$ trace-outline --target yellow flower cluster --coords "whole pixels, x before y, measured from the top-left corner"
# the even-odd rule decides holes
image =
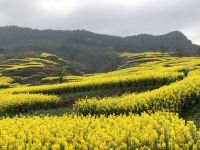
[[[0,114],[11,113],[21,112],[25,112],[29,110],[40,109],[44,109],[50,107],[55,107],[55,104],[59,101],[59,97],[50,95],[34,94],[1,94],[0,101]]]
[[[128,72],[123,73],[120,70],[121,74],[122,75],[115,76],[113,75],[105,77],[107,76],[98,75],[90,77],[87,77],[79,82],[74,82],[58,84],[50,85],[33,86],[25,87],[18,87],[10,89],[1,90],[0,93],[33,93],[54,94],[62,94],[70,92],[83,91],[96,90],[107,89],[111,89],[115,88],[116,89],[120,88],[133,87],[131,88],[143,87],[156,86],[154,87],[161,86],[181,79],[185,76],[182,72],[167,70],[169,69],[163,69],[160,71],[152,71],[146,72],[146,71],[134,73],[126,73]]]
[[[1,76],[0,77],[0,88],[8,88],[9,87],[11,82],[13,82],[13,79],[9,77]]]
[[[97,117],[91,116],[85,116],[87,117],[73,115],[58,117],[37,117],[7,118],[0,120],[0,149],[5,150],[10,149],[21,150],[19,149],[36,150],[34,149],[43,150],[49,149],[56,150],[64,149],[69,150],[76,149],[87,150],[89,149],[94,150],[105,149],[103,150],[112,149],[120,150],[133,149],[139,149],[143,150],[150,149],[158,149],[160,150],[173,149],[177,150],[182,149],[184,150],[191,149],[195,150],[200,149],[200,135],[192,121],[187,123],[187,124],[175,114],[163,112],[157,112],[153,115],[143,114],[140,116],[130,114],[129,116],[122,115],[118,116],[112,115],[108,117],[102,116]]]
[[[193,106],[198,102],[200,101],[200,76],[190,76],[181,81],[179,81],[152,91],[145,92],[140,94],[127,94],[123,95],[120,97],[115,97],[99,99],[95,98],[82,100],[77,102],[74,106],[74,109],[78,112],[82,113],[83,114],[106,114],[106,115],[115,113],[116,114],[124,113],[128,114],[129,112],[136,113],[140,113],[144,111],[148,111],[153,112],[159,110],[165,110],[173,112],[177,112],[181,114],[189,109]]]

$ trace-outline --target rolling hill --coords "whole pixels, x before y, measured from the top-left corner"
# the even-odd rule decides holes
[[[98,34],[83,30],[76,30],[72,31],[68,30],[40,30],[28,28],[24,28],[15,26],[7,26],[5,27],[0,27],[0,53],[10,54],[13,53],[23,54],[24,53],[40,53],[44,52],[51,53],[65,59],[66,60],[71,63],[71,67],[79,72],[83,74],[88,73],[103,72],[107,72],[116,69],[121,60],[120,61],[119,53],[126,52],[133,52],[156,51],[160,51],[161,46],[165,47],[166,52],[175,52],[177,49],[188,54],[194,54],[198,48],[198,46],[194,44],[182,33],[178,31],[171,32],[167,34],[163,35],[154,35],[144,34],[133,36],[124,37],[107,35]]]
[[[0,145],[1,149],[24,149],[28,148],[45,149],[150,149],[200,149],[199,111],[200,97],[200,57],[178,57],[171,53],[149,52],[140,53],[124,52],[117,55],[121,60],[117,68],[112,72],[88,74],[77,76],[66,74],[63,84],[55,81],[59,78],[54,69],[63,64],[70,71],[70,64],[61,58],[52,54],[46,53],[34,53],[16,56],[2,55],[1,60],[1,70],[0,85],[11,84],[16,81],[15,73],[19,73],[21,80],[28,73],[40,76],[40,79],[31,80],[35,83],[40,80],[46,81],[46,85],[42,85],[38,82],[39,85],[17,85],[0,89],[0,126],[1,132]],[[44,75],[43,69],[47,68],[50,71]]]
[[[0,77],[8,78],[12,78],[9,81],[12,79],[12,83],[25,84],[30,84],[34,85],[42,83],[42,79],[46,77],[53,76],[59,77],[59,72],[60,74],[61,68],[64,72],[63,76],[64,75],[69,75],[76,74],[76,72],[71,68],[69,63],[65,60],[52,54],[46,53],[28,53],[24,54],[0,54]]]

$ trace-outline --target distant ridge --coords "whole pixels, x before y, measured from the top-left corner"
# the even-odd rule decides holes
[[[193,44],[184,34],[178,31],[174,31],[167,34],[161,35],[139,34],[141,35],[130,36],[124,37],[93,33],[85,30],[40,30],[28,28],[24,28],[16,26],[6,26],[4,27],[0,27],[0,47],[2,47],[9,51],[15,50],[20,52],[29,51],[35,51],[48,50],[62,49],[66,51],[72,47],[74,48],[77,47],[81,50],[83,46],[99,46],[104,48],[106,47],[110,47],[118,51],[141,51],[158,50],[161,46],[165,46],[168,51],[172,51],[174,49],[178,47],[184,50],[188,51],[192,51],[196,49],[197,45]]]
[[[82,68],[78,71],[85,73],[102,72],[106,72],[111,70],[116,67],[120,60],[119,53],[127,51],[128,52],[159,51],[161,47],[165,47],[165,50],[169,52],[173,52],[178,49],[185,52],[190,54],[195,53],[199,46],[194,44],[182,33],[178,31],[174,31],[167,34],[161,35],[157,35],[143,34],[131,36],[124,37],[108,35],[104,34],[99,34],[84,30],[44,30],[40,30],[28,28],[24,28],[16,26],[7,26],[3,27],[0,27],[0,54],[2,53],[7,54],[12,53],[10,54],[38,53],[46,52],[54,54],[65,59],[70,62],[75,71],[78,68]]]

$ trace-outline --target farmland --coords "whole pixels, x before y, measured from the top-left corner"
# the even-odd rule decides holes
[[[164,149],[192,149],[196,150],[200,149],[200,133],[198,120],[200,100],[200,57],[180,57],[172,53],[147,52],[143,53],[128,53],[124,52],[119,54],[121,61],[115,70],[105,73],[99,73],[80,75],[71,74],[63,76],[63,83],[58,83],[59,77],[54,74],[46,74],[40,78],[40,84],[23,84],[17,83],[16,76],[11,76],[2,74],[0,78],[0,96],[0,113],[1,117],[0,124],[0,145],[1,149]],[[34,59],[43,64],[41,60],[52,57],[66,65],[67,63],[57,57],[46,53],[42,53],[39,59],[35,58]],[[12,70],[16,70],[27,69],[22,65],[12,65],[6,69],[5,67],[2,73]],[[44,62],[56,65],[48,59]],[[26,62],[25,66],[29,66],[29,70],[33,66]],[[32,57],[27,60],[34,61]]]

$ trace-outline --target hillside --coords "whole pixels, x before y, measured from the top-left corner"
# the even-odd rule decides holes
[[[29,84],[33,85],[42,83],[42,79],[49,76],[54,76],[59,77],[59,74],[63,66],[64,75],[68,75],[75,74],[77,73],[71,68],[69,63],[65,60],[54,55],[47,53],[40,53],[42,54],[36,53],[28,53],[26,54],[18,54],[14,55],[10,54],[0,54],[0,76],[4,77],[4,78],[8,77],[12,79],[12,83],[14,86],[15,83],[20,84]]]
[[[37,149],[124,149],[200,149],[200,120],[200,113],[199,109],[200,105],[200,57],[196,56],[192,56],[198,46],[192,44],[183,34],[177,31],[164,35],[157,36],[144,34],[142,35],[126,37],[119,37],[97,34],[86,31],[72,31],[34,30],[26,28],[12,27],[0,28],[0,41],[1,45],[0,52],[0,124],[1,133],[0,144],[0,149],[27,149],[33,147]],[[161,46],[165,47],[165,51],[158,52]],[[191,56],[186,55],[185,51]]]
[[[4,53],[7,54],[12,53],[16,53],[21,54],[30,52],[39,53],[46,52],[54,54],[70,62],[73,69],[83,74],[88,73],[103,72],[107,72],[117,68],[119,63],[119,53],[124,52],[160,51],[160,47],[164,46],[168,52],[174,52],[178,50],[182,52],[188,53],[191,55],[195,53],[198,47],[198,46],[193,44],[184,34],[178,31],[167,33],[169,34],[155,36],[155,35],[144,34],[133,36],[124,37],[105,35],[94,33],[88,31],[82,30],[76,30],[72,31],[66,30],[39,30],[27,28],[23,28],[15,26],[9,26],[7,27],[0,27],[0,53]]]
[[[1,62],[5,68],[1,69],[3,76],[0,77],[0,85],[5,83],[10,84],[16,80],[14,74],[21,72],[20,78],[23,79],[23,71],[33,69],[35,74],[42,77],[46,84],[40,85],[17,85],[0,89],[1,100],[0,107],[0,126],[1,130],[0,147],[3,149],[14,149],[19,147],[25,149],[28,147],[37,147],[37,149],[101,149],[161,149],[199,149],[200,133],[199,127],[200,83],[200,57],[178,57],[171,53],[150,52],[138,53],[124,52],[119,55],[121,61],[116,70],[105,73],[99,73],[80,75],[65,75],[63,83],[58,83],[59,77],[55,75],[55,70],[51,70],[43,77],[41,70],[41,64],[50,69],[57,67],[62,63],[70,69],[70,64],[57,56],[47,53],[28,54],[14,59],[7,59]],[[12,76],[5,71],[11,69]]]
[[[86,47],[98,47],[106,49],[110,47],[115,50],[122,51],[138,51],[159,50],[161,46],[166,46],[167,50],[171,51],[177,48],[181,48],[186,51],[190,50],[194,50],[196,47],[184,34],[178,31],[171,32],[167,34],[154,36],[156,35],[143,34],[134,36],[123,37],[106,35],[94,33],[84,30],[76,30],[72,31],[68,30],[39,30],[28,28],[23,28],[15,26],[10,26],[6,27],[0,27],[0,43],[1,47],[7,50],[17,50],[18,52],[31,51],[40,51],[45,50],[54,51],[54,50],[58,51],[62,50],[67,51],[74,49],[78,50],[82,50]]]

